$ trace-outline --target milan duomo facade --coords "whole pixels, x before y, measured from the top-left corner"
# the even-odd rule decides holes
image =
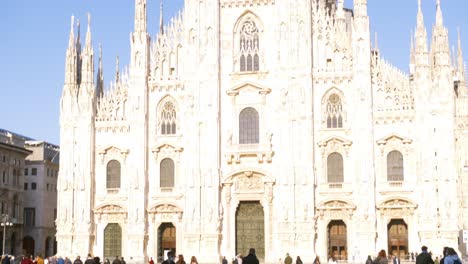
[[[377,45],[371,46],[367,0],[354,0],[353,10],[344,8],[343,0],[251,0],[185,1],[184,11],[160,29],[160,34],[152,40],[147,31],[147,0],[135,0],[135,30],[130,34],[131,60],[127,70],[119,71],[108,89],[103,89],[101,54],[95,76],[94,55],[89,24],[83,46],[72,22],[66,59],[65,83],[61,101],[61,152],[57,228],[58,254],[72,256],[90,253],[103,257],[125,256],[128,262],[142,263],[152,257],[159,260],[168,249],[188,257],[195,255],[201,263],[218,263],[220,256],[245,255],[250,247],[254,247],[262,263],[275,263],[288,252],[310,263],[316,255],[326,259],[331,253],[340,259],[359,262],[381,249],[402,257],[426,244],[437,255],[445,245],[459,249],[460,230],[468,228],[468,98],[461,44],[451,54],[439,0],[431,38],[427,36],[420,2],[411,50],[409,74],[403,73],[381,58]]]

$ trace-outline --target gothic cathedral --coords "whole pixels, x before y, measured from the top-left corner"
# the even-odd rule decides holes
[[[460,230],[468,228],[468,99],[465,67],[460,42],[456,53],[451,52],[439,0],[431,39],[427,36],[420,0],[411,52],[409,73],[404,73],[382,58],[377,45],[371,46],[367,0],[354,0],[353,9],[344,8],[344,0],[185,0],[185,8],[168,24],[161,23],[160,33],[152,39],[147,30],[147,0],[135,0],[135,26],[130,36],[131,48],[130,64],[104,90],[101,51],[96,74],[89,21],[83,46],[72,19],[67,53],[60,119],[61,147],[57,227],[58,255],[70,256],[91,254],[111,259],[123,255],[129,263],[143,263],[151,257],[160,262],[168,251],[197,257],[200,263],[219,263],[220,256],[246,255],[253,246],[261,263],[276,263],[288,252],[310,263],[318,255],[325,261],[331,254],[341,260],[360,262],[382,249],[403,259],[425,245],[438,255],[444,245],[459,249]]]

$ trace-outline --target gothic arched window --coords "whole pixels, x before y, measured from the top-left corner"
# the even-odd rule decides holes
[[[164,135],[172,135],[176,134],[176,109],[174,105],[171,101],[165,101],[163,105],[160,114],[160,124],[161,134]]]
[[[161,161],[160,166],[160,187],[163,188],[170,188],[174,187],[174,164],[173,160],[169,158],[166,158]]]
[[[240,112],[239,119],[239,144],[259,144],[259,114],[255,109],[251,107],[247,107]]]
[[[334,93],[329,96],[327,101],[326,104],[326,111],[325,115],[327,119],[327,128],[342,128],[343,126],[343,108],[341,98],[336,94]]]
[[[107,167],[107,173],[106,182],[107,180],[106,187],[109,188],[120,188],[121,178],[121,167],[120,163],[116,160],[112,160],[108,162]]]
[[[344,181],[344,175],[343,170],[344,172],[343,165],[343,160],[342,156],[338,153],[334,152],[335,153],[330,154],[327,159],[327,179],[328,183],[343,183]]]
[[[404,174],[403,155],[398,151],[391,151],[387,156],[387,181],[403,181],[404,179]]]
[[[255,23],[251,18],[247,18],[241,26],[240,31],[240,71],[259,71],[259,32],[258,28]]]

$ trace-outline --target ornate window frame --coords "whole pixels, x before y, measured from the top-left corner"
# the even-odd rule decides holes
[[[341,90],[335,87],[332,87],[325,92],[322,98],[321,104],[322,116],[321,124],[323,129],[332,130],[339,130],[344,129],[347,125],[347,121],[346,102],[344,94]],[[328,127],[328,105],[330,97],[332,96],[334,95],[338,96],[341,102],[341,115],[342,113],[341,127]]]
[[[265,66],[265,61],[264,48],[263,48],[265,39],[264,36],[264,27],[260,19],[257,15],[252,12],[248,10],[241,15],[235,24],[233,30],[233,72],[242,74],[257,73],[263,71]],[[244,26],[247,22],[252,22],[255,26],[257,31],[258,37],[258,50],[255,55],[259,55],[258,64],[258,68],[256,71],[253,64],[252,67],[253,70],[249,71],[241,71],[241,61],[240,59],[242,54],[241,49],[241,31],[243,30]]]
[[[111,145],[104,148],[99,151],[98,154],[101,160],[101,166],[103,173],[101,174],[105,176],[101,178],[102,185],[108,194],[115,194],[119,192],[122,188],[125,183],[122,176],[125,175],[126,161],[129,151],[128,149],[121,149],[115,146]],[[119,162],[121,167],[120,182],[121,188],[107,188],[107,165],[111,160],[115,160]]]
[[[226,151],[226,159],[228,164],[241,162],[241,157],[249,157],[256,156],[259,163],[267,162],[271,162],[274,153],[272,147],[272,139],[273,135],[266,127],[267,124],[265,116],[266,98],[271,91],[271,89],[249,82],[244,82],[226,91],[227,95],[231,96],[231,119],[235,127],[233,127],[225,133]],[[239,134],[239,120],[241,111],[249,107],[253,108],[257,111],[259,119],[259,142],[250,144],[240,144]]]
[[[347,175],[346,170],[349,166],[349,159],[347,159],[351,145],[352,145],[352,141],[336,136],[332,136],[318,142],[319,149],[321,150],[322,158],[322,170],[321,185],[327,190],[331,191],[334,189],[338,189],[341,193],[343,186],[347,184]],[[328,156],[333,153],[337,153],[341,155],[343,159],[343,183],[328,183]]]
[[[410,166],[409,162],[410,160],[410,152],[412,145],[413,140],[409,138],[393,133],[376,141],[378,147],[380,151],[380,162],[378,162],[380,168],[379,172],[380,176],[379,178],[381,183],[385,183],[384,186],[391,189],[397,187],[399,192],[404,187],[404,183],[408,181],[409,172]],[[399,151],[403,156],[403,166],[404,170],[403,175],[403,181],[393,181],[389,182],[387,178],[387,158],[388,154],[393,151]]]
[[[156,177],[150,177],[154,181],[152,185],[160,190],[160,192],[172,192],[174,188],[178,185],[179,179],[180,156],[184,149],[182,147],[178,146],[168,143],[164,143],[150,150],[153,154],[153,159],[155,163],[154,170],[150,175],[154,175]],[[167,158],[171,159],[174,163],[174,187],[167,187],[161,188],[160,183],[161,176],[160,165],[162,161]]]
[[[156,118],[157,122],[156,123],[155,134],[159,136],[168,137],[178,136],[180,133],[180,128],[181,130],[180,123],[181,125],[179,114],[180,116],[180,111],[179,107],[175,98],[169,95],[165,95],[159,102],[156,109]],[[173,107],[173,111],[175,111],[175,116],[173,121],[175,122],[175,126],[173,129],[171,126],[171,130],[175,129],[175,133],[165,134],[162,133],[162,114],[166,105],[166,103],[171,103]]]

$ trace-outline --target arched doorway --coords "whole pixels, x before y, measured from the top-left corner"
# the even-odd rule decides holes
[[[387,227],[388,235],[388,251],[389,255],[393,255],[397,256],[401,259],[405,259],[408,252],[408,228],[406,224],[403,219],[392,219]]]
[[[246,201],[240,203],[236,212],[236,254],[240,254],[247,255],[250,248],[255,248],[257,257],[259,258],[260,262],[263,262],[265,255],[265,240],[264,217],[264,211],[262,206],[259,201]]]
[[[162,262],[166,257],[167,256],[167,252],[170,251],[174,253],[175,255],[176,249],[176,230],[175,226],[171,223],[162,223],[158,229],[158,262]]]
[[[122,230],[119,224],[115,223],[109,223],[104,230],[104,259],[109,258],[109,259],[113,259],[117,256],[122,256],[121,252],[122,250]]]
[[[328,256],[334,256],[338,260],[347,260],[347,228],[345,223],[341,220],[332,220],[328,225],[327,229],[328,239]]]
[[[35,251],[34,253],[35,242],[33,238],[29,236],[27,236],[23,238],[23,251],[26,256],[34,255]]]

